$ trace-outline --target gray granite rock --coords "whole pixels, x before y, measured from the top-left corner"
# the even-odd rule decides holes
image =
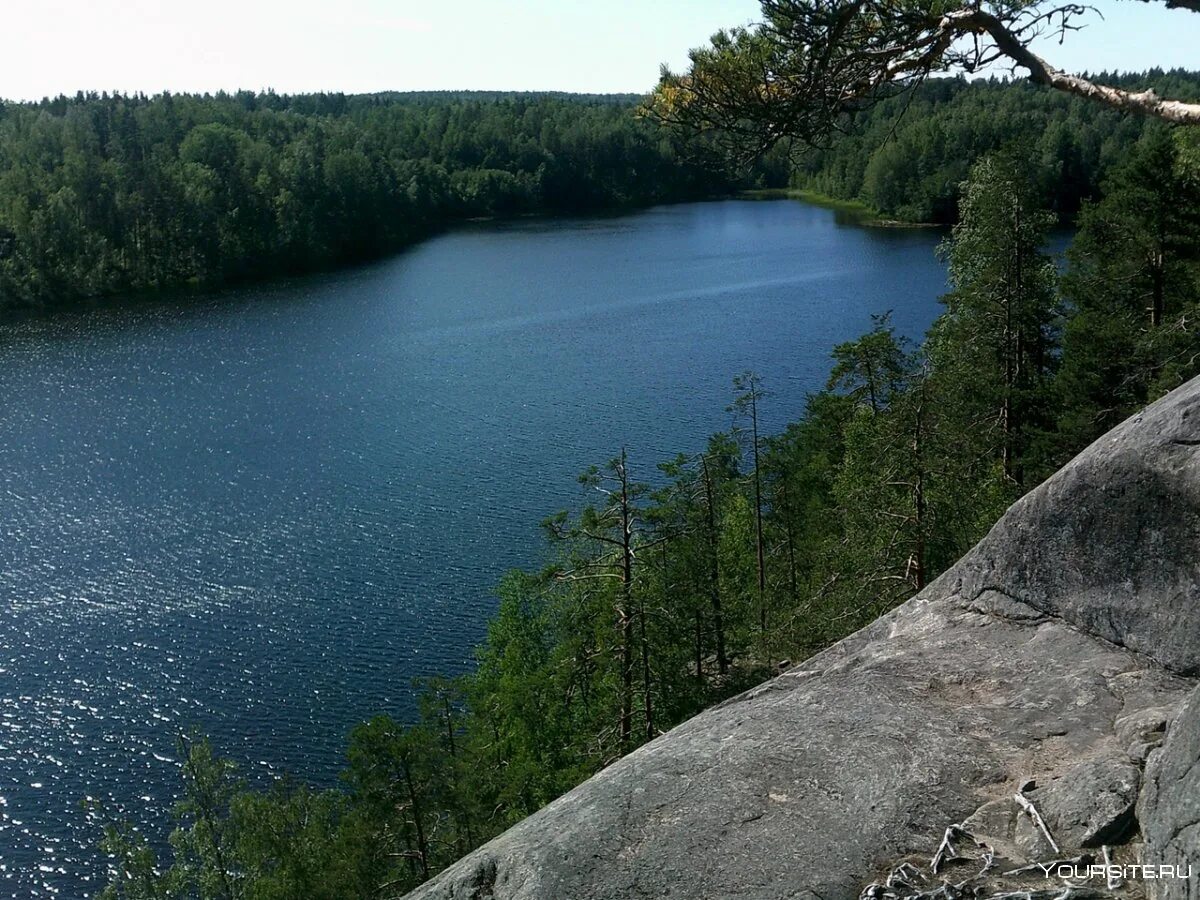
[[[943,830],[990,803],[1002,804],[1032,777],[1042,786],[1077,782],[1086,761],[1130,759],[1126,751],[1155,733],[1141,719],[1174,714],[1200,671],[1200,389],[1197,379],[1115,430],[1011,509],[971,553],[920,595],[844,641],[758,688],[700,715],[623,759],[470,855],[410,896],[463,900],[625,900],[644,897],[850,900],[897,860],[936,849]],[[1128,798],[1125,769],[1100,779],[1116,801],[1099,813],[1063,787],[1063,821],[1079,820],[1072,839],[1094,838]],[[1154,808],[1164,822],[1197,821],[1193,807],[1159,800]],[[1164,824],[1155,846],[1173,847],[1170,826]],[[986,814],[1019,828],[994,805]],[[1163,778],[1196,778],[1174,767]],[[1165,761],[1175,742],[1172,733],[1161,753]]]
[[[1150,896],[1162,900],[1195,900],[1200,897],[1200,690],[1196,690],[1170,729],[1161,749],[1153,752],[1146,768],[1146,786],[1139,801],[1138,814],[1144,836],[1143,862],[1152,866],[1172,865],[1177,871],[1190,869],[1192,877],[1185,879],[1160,879],[1148,883]]]
[[[957,593],[977,598],[990,588],[1041,613],[1057,617],[1090,634],[1143,653],[1175,672],[1200,676],[1200,411],[1200,386],[1195,379],[1108,433],[1035,491],[1016,504],[980,544],[951,571]]]
[[[1063,846],[1071,848],[1092,848],[1120,842],[1135,829],[1134,811],[1141,782],[1141,767],[1123,752],[1110,756],[1083,760],[1043,787],[1028,795],[1038,806],[1055,839]]]

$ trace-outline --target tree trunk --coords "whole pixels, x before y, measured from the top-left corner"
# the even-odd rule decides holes
[[[643,701],[643,709],[646,740],[651,740],[654,736],[654,719],[652,693],[652,684],[644,598],[639,601],[639,612]]]
[[[707,512],[707,523],[710,548],[709,584],[711,605],[714,627],[718,670],[721,675],[727,674],[728,660],[726,652],[725,630],[720,590],[719,551],[719,537],[716,524],[715,497],[715,490],[707,462],[707,457],[702,455],[701,462]]]
[[[626,464],[626,450],[622,447],[619,475],[621,496],[620,503],[622,561],[620,605],[617,614],[621,638],[620,655],[620,669],[621,689],[619,727],[620,743],[623,753],[630,748],[632,730],[633,670],[632,648],[633,638],[633,623],[631,614],[633,569],[632,534],[632,520],[630,507],[629,486]]]
[[[1164,254],[1160,248],[1153,259],[1151,272],[1152,292],[1150,314],[1152,328],[1159,328],[1163,323],[1165,312],[1165,287]]]
[[[427,880],[430,876],[427,838],[424,831],[423,816],[418,796],[416,791],[409,760],[405,757],[402,761],[402,771],[409,798],[413,824],[417,840],[417,854],[422,877]]]
[[[750,396],[753,448],[755,503],[756,543],[760,630],[765,645],[768,623],[768,619],[765,595],[765,562],[762,515],[761,486],[757,413],[757,387],[752,381]]]
[[[926,517],[925,475],[923,451],[924,447],[924,402],[923,398],[918,400],[915,413],[913,451],[916,467],[914,475],[914,507],[916,534],[914,553],[914,587],[918,593],[926,587]],[[923,383],[920,390],[924,391]]]
[[[785,537],[789,566],[789,586],[792,601],[797,600],[798,592],[795,540],[790,513],[790,502],[786,477],[781,477],[780,482],[783,496],[784,522]]]

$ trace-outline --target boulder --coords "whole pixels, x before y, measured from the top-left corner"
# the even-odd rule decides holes
[[[1190,877],[1157,879],[1148,883],[1150,896],[1159,900],[1197,900],[1200,896],[1200,689],[1192,694],[1186,707],[1173,724],[1161,749],[1152,753],[1146,769],[1146,786],[1139,801],[1138,812],[1144,837],[1143,863],[1152,866],[1173,866],[1177,872],[1186,871]]]
[[[971,553],[918,596],[847,639],[759,687],[690,720],[613,765],[449,868],[410,896],[464,900],[626,900],[637,897],[850,900],[905,858],[928,860],[949,825],[977,815],[1008,831],[1015,855],[1029,817],[1005,809],[1022,787],[1036,804],[1042,793],[1051,830],[1061,828],[1063,844],[1109,840],[1131,822],[1130,807],[1147,753],[1159,782],[1193,787],[1190,802],[1155,791],[1152,809],[1161,827],[1147,845],[1174,854],[1178,838],[1196,831],[1196,769],[1183,768],[1200,744],[1200,723],[1191,738],[1177,725],[1160,751],[1152,750],[1156,728],[1179,710],[1200,671],[1200,380],[1195,380],[1127,421],[1018,503]]]
[[[1145,654],[1176,673],[1200,677],[1200,430],[1200,383],[1195,379],[1111,431],[1036,490],[1017,503],[992,531],[951,571],[956,593],[974,597],[991,588],[1041,613],[1057,617],[1087,633]]]
[[[1135,824],[1134,811],[1141,782],[1141,767],[1125,754],[1121,753],[1112,756],[1083,760],[1044,787],[1030,793],[1030,798],[1040,809],[1051,832],[1063,846],[1083,849],[1118,843],[1132,831]]]

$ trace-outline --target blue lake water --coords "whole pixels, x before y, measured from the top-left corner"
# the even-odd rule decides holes
[[[753,368],[773,395],[761,412],[773,429],[799,415],[806,393],[823,386],[831,347],[868,329],[871,314],[892,309],[899,330],[917,338],[938,313],[946,275],[934,252],[940,231],[856,227],[824,209],[793,202],[725,201],[665,207],[622,217],[482,224],[463,228],[372,266],[172,303],[134,304],[5,325],[0,334],[0,896],[85,896],[101,887],[104,869],[92,847],[98,835],[78,806],[87,796],[138,822],[161,822],[177,787],[175,735],[194,724],[251,772],[284,771],[329,784],[352,724],[374,713],[411,714],[414,677],[463,671],[495,602],[490,590],[506,569],[539,561],[539,521],[580,499],[574,475],[626,447],[646,479],[659,461],[701,447],[708,434],[728,427],[732,376]]]

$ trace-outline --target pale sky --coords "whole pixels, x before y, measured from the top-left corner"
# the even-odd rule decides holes
[[[759,11],[755,0],[321,0],[4,0],[0,26],[0,98],[29,99],[81,90],[175,92],[273,88],[279,92],[461,89],[645,92],[655,84],[660,62],[683,68],[688,48],[701,43],[718,27],[749,23]],[[1054,63],[1069,70],[1140,70],[1151,66],[1200,68],[1200,15],[1126,0],[1098,0],[1107,19],[1069,37],[1065,46],[1046,45],[1039,49]]]

